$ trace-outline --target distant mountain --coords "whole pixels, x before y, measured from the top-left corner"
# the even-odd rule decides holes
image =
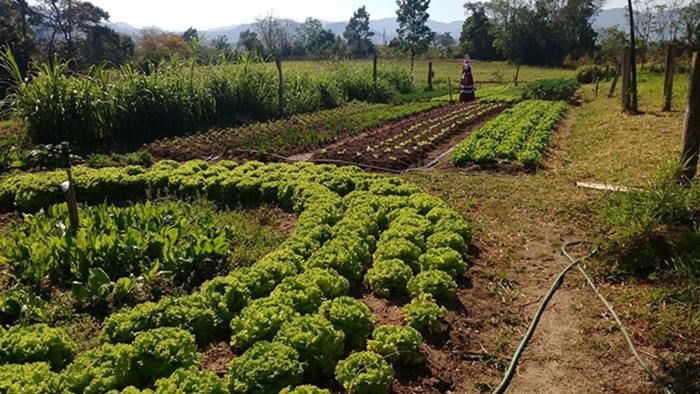
[[[624,8],[603,9],[594,19],[593,24],[596,29],[618,26],[625,31],[627,24],[626,14]],[[397,21],[393,18],[384,18],[370,21],[370,28],[374,32],[373,43],[378,44],[387,43],[396,37]],[[208,29],[199,31],[204,38],[211,39],[221,35],[226,36],[231,43],[237,43],[240,33],[248,29],[254,30],[254,23],[248,23]],[[447,23],[429,20],[428,25],[433,31],[439,34],[450,33],[455,39],[459,38],[462,29],[463,21],[456,21]],[[109,23],[114,30],[120,33],[135,36],[140,35],[140,29],[124,22]],[[328,21],[322,21],[323,26],[338,35],[343,35],[347,21],[332,22]],[[283,18],[282,22],[293,28],[298,26],[300,22]]]
[[[385,38],[387,43],[396,37],[396,30],[398,25],[395,19],[391,18],[384,18],[370,21],[370,28],[374,33],[373,40],[375,44],[382,44]],[[230,43],[234,43],[238,41],[240,33],[248,29],[254,30],[254,23],[248,23],[201,30],[199,32],[202,36],[209,39],[222,35],[227,37]],[[429,20],[428,25],[431,29],[437,33],[450,33],[453,37],[458,38],[460,33],[463,22],[458,21],[447,23]],[[132,36],[138,36],[140,33],[140,29],[124,22],[109,23],[111,28],[120,33]],[[343,35],[347,21],[335,22],[321,21],[325,28],[329,29],[338,35]],[[300,23],[289,19],[284,19],[281,21],[291,28],[297,27]]]

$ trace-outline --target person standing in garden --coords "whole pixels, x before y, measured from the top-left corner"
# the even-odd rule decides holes
[[[475,100],[475,92],[474,81],[472,71],[472,67],[469,55],[465,55],[463,63],[463,67],[461,80],[460,85],[460,93],[459,102],[470,102]]]

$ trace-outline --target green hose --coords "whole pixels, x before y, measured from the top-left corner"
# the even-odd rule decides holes
[[[565,276],[573,267],[577,267],[579,271],[583,274],[587,281],[598,297],[604,304],[615,320],[633,354],[644,371],[666,394],[672,394],[672,391],[661,382],[661,381],[644,362],[639,355],[624,326],[610,304],[600,292],[595,285],[591,278],[579,264],[594,255],[599,249],[593,242],[580,240],[576,241],[568,242],[562,246],[562,252],[571,262],[556,278],[549,290],[544,297],[529,327],[525,336],[520,343],[502,380],[498,387],[493,392],[493,394],[500,394],[506,391],[514,374],[519,360],[523,351],[527,345],[533,334],[537,325],[549,302],[561,284]],[[582,257],[574,258],[568,253],[567,248],[576,245],[594,245],[593,249]]]

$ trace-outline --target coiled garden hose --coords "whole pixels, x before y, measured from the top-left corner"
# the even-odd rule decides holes
[[[611,305],[598,289],[595,285],[592,279],[580,265],[580,263],[593,256],[599,249],[592,241],[579,240],[565,243],[561,249],[562,253],[571,263],[559,273],[549,290],[545,295],[529,327],[525,336],[520,343],[502,380],[498,387],[493,392],[493,394],[500,394],[505,392],[509,385],[514,374],[519,360],[524,350],[532,336],[538,323],[546,308],[548,303],[563,281],[564,277],[572,268],[576,267],[582,274],[599,299],[601,300],[615,321],[630,349],[640,366],[653,382],[667,394],[673,393],[653,372],[647,365],[640,356],[626,329]],[[568,248],[576,245],[592,245],[593,247],[590,251],[581,257],[575,258],[569,253]]]

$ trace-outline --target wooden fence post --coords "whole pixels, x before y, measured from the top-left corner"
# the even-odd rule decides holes
[[[452,103],[454,102],[452,94],[451,81],[451,79],[448,75],[448,83],[449,99],[450,103]]]
[[[61,185],[62,190],[64,192],[69,214],[69,218],[70,228],[73,231],[77,231],[79,224],[79,217],[77,205],[77,200],[74,182],[71,169],[70,164],[66,168],[66,173],[68,180]]]
[[[672,107],[673,87],[673,82],[675,71],[675,48],[673,44],[668,44],[667,48],[665,69],[664,92],[664,102],[663,111],[671,111]]]
[[[700,52],[694,52],[692,58],[689,85],[688,99],[683,136],[683,144],[681,161],[685,164],[685,168],[683,172],[683,182],[689,182],[694,178],[697,172],[698,160],[698,154],[700,150]]]
[[[431,91],[433,90],[433,65],[432,61],[428,63],[428,90]]]
[[[517,88],[518,85],[519,73],[520,68],[520,64],[518,63],[516,66],[516,71],[514,79],[514,84]]]
[[[622,111],[627,112],[630,108],[630,79],[631,47],[625,47],[624,51],[622,69],[622,93],[621,97],[622,105]]]
[[[378,57],[376,51],[373,55],[373,82],[376,83],[378,79]]]
[[[278,96],[279,112],[280,116],[284,115],[285,102],[284,93],[285,88],[284,83],[284,78],[282,70],[282,61],[280,56],[277,56],[275,60],[276,66],[277,68],[279,81]]]
[[[595,87],[594,96],[596,100],[598,98],[600,83],[600,77],[598,76],[596,76],[595,81]]]

